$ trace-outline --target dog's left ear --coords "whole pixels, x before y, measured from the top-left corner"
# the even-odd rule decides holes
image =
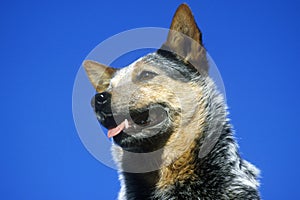
[[[161,49],[169,51],[181,57],[184,61],[193,65],[198,71],[208,73],[208,65],[206,55],[206,51],[203,45],[202,40],[202,34],[196,23],[193,15],[188,5],[186,4],[181,4],[176,11],[173,18],[167,40],[162,46]]]
[[[85,60],[83,64],[84,67],[90,81],[98,93],[104,92],[108,87],[110,83],[110,81],[112,77],[116,71],[116,69],[107,66],[94,61],[89,60]]]

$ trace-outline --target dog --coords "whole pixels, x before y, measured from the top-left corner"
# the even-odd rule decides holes
[[[209,65],[202,39],[202,33],[197,25],[190,9],[185,3],[178,7],[173,18],[169,33],[165,42],[160,49],[143,57],[123,69],[116,69],[91,60],[84,61],[83,65],[90,81],[97,92],[91,103],[97,118],[101,125],[108,129],[108,137],[113,138],[112,153],[119,170],[121,189],[119,193],[119,200],[135,200],[148,199],[155,200],[162,199],[166,200],[177,199],[226,200],[230,199],[249,200],[255,200],[260,199],[258,178],[260,173],[256,167],[240,157],[229,119],[226,105],[223,97],[208,74]]]

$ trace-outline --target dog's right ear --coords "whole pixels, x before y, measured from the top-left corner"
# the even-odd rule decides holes
[[[87,61],[84,61],[83,65],[90,81],[98,93],[104,92],[108,87],[110,83],[110,81],[113,75],[116,71],[116,69],[112,68],[94,61],[89,60],[85,60]]]
[[[208,67],[206,55],[206,51],[203,45],[202,38],[202,33],[198,27],[196,23],[193,15],[191,10],[187,4],[181,4],[176,11],[173,18],[167,40],[161,47],[162,50],[166,50],[175,54],[179,56],[186,62],[191,64],[199,71],[207,73],[208,71]]]

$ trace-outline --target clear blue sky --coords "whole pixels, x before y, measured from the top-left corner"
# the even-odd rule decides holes
[[[1,92],[0,199],[11,200],[84,200],[115,199],[119,188],[116,171],[101,164],[84,147],[77,134],[72,117],[72,92],[75,76],[83,60],[94,47],[102,41],[115,34],[133,28],[151,26],[168,28],[175,10],[181,1],[93,1],[88,0],[84,1],[22,1],[13,0],[0,2],[0,51],[1,65],[0,82]],[[263,199],[300,199],[299,183],[300,113],[299,99],[300,73],[300,6],[299,1],[257,0],[248,1],[232,0],[191,0],[186,2],[191,6],[198,23],[203,32],[205,45],[220,69],[226,88],[227,100],[242,155],[260,168],[262,172],[261,192]]]

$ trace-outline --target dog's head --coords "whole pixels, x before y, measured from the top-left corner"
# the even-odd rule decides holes
[[[90,80],[98,93],[92,98],[92,104],[98,120],[102,125],[108,129],[108,136],[113,137],[115,142],[123,148],[129,151],[140,152],[151,152],[164,146],[170,136],[175,132],[191,123],[191,120],[195,119],[195,112],[199,112],[199,101],[202,92],[199,86],[199,78],[207,75],[208,66],[206,58],[206,53],[202,43],[202,35],[194,20],[192,13],[187,5],[182,4],[175,13],[167,40],[158,51],[147,55],[143,57],[126,67],[121,69],[117,69],[92,61],[88,60],[84,62],[84,66]]]

